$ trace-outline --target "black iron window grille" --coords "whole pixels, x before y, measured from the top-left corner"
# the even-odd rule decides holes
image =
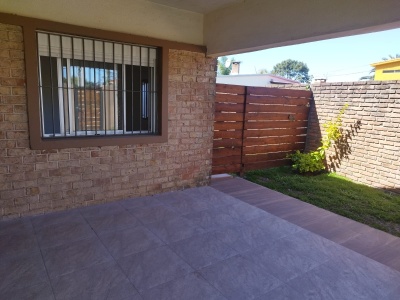
[[[103,40],[37,31],[39,70],[39,87],[41,119],[41,134],[43,138],[89,136],[149,134],[159,134],[157,79],[157,48]]]

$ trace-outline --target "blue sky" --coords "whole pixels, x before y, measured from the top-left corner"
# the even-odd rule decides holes
[[[242,54],[228,56],[242,62],[240,69],[240,74],[255,74],[255,70],[266,69],[270,72],[274,65],[286,59],[292,59],[301,61],[307,64],[310,70],[310,74],[317,78],[327,78],[328,81],[357,81],[361,76],[368,75],[372,68],[370,64],[381,60],[389,55],[393,55],[400,54],[400,28],[397,29],[373,33],[333,39],[290,46],[276,48]]]

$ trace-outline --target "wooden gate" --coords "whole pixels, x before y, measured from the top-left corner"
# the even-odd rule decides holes
[[[296,150],[304,150],[306,139],[309,108],[312,91],[273,88],[253,87],[217,84],[216,95],[212,173],[217,174],[229,172],[241,173],[245,171],[287,165],[290,161],[285,157]]]

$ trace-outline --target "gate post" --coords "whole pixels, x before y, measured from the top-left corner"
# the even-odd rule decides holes
[[[244,143],[245,137],[244,135],[245,129],[247,109],[246,111],[247,102],[248,88],[249,87],[245,86],[244,96],[243,109],[243,123],[242,130],[241,149],[241,159],[239,176],[242,177],[243,177],[244,173]]]

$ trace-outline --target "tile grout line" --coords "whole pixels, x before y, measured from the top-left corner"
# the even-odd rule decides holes
[[[88,224],[92,229],[95,235],[98,240],[103,246],[107,252],[110,256],[117,267],[126,278],[128,281],[132,286],[134,288],[138,295],[141,295],[137,287],[131,281],[128,275],[126,274],[125,273],[120,265],[117,261],[117,259],[113,256],[109,250],[105,245],[102,240],[99,236],[97,232],[93,229],[84,216],[82,216]],[[130,212],[129,210],[119,203],[117,204],[124,209],[126,211],[132,216],[136,218],[143,227],[144,227],[143,223]]]
[[[33,231],[34,231],[35,239],[36,242],[39,249],[43,265],[45,268],[47,276],[48,282],[50,286],[53,296],[54,299],[56,299],[56,293],[55,293],[53,285],[49,274],[48,269],[45,262],[43,253],[42,248],[41,248],[37,239],[36,230],[30,218],[29,217],[29,222],[31,223]]]

